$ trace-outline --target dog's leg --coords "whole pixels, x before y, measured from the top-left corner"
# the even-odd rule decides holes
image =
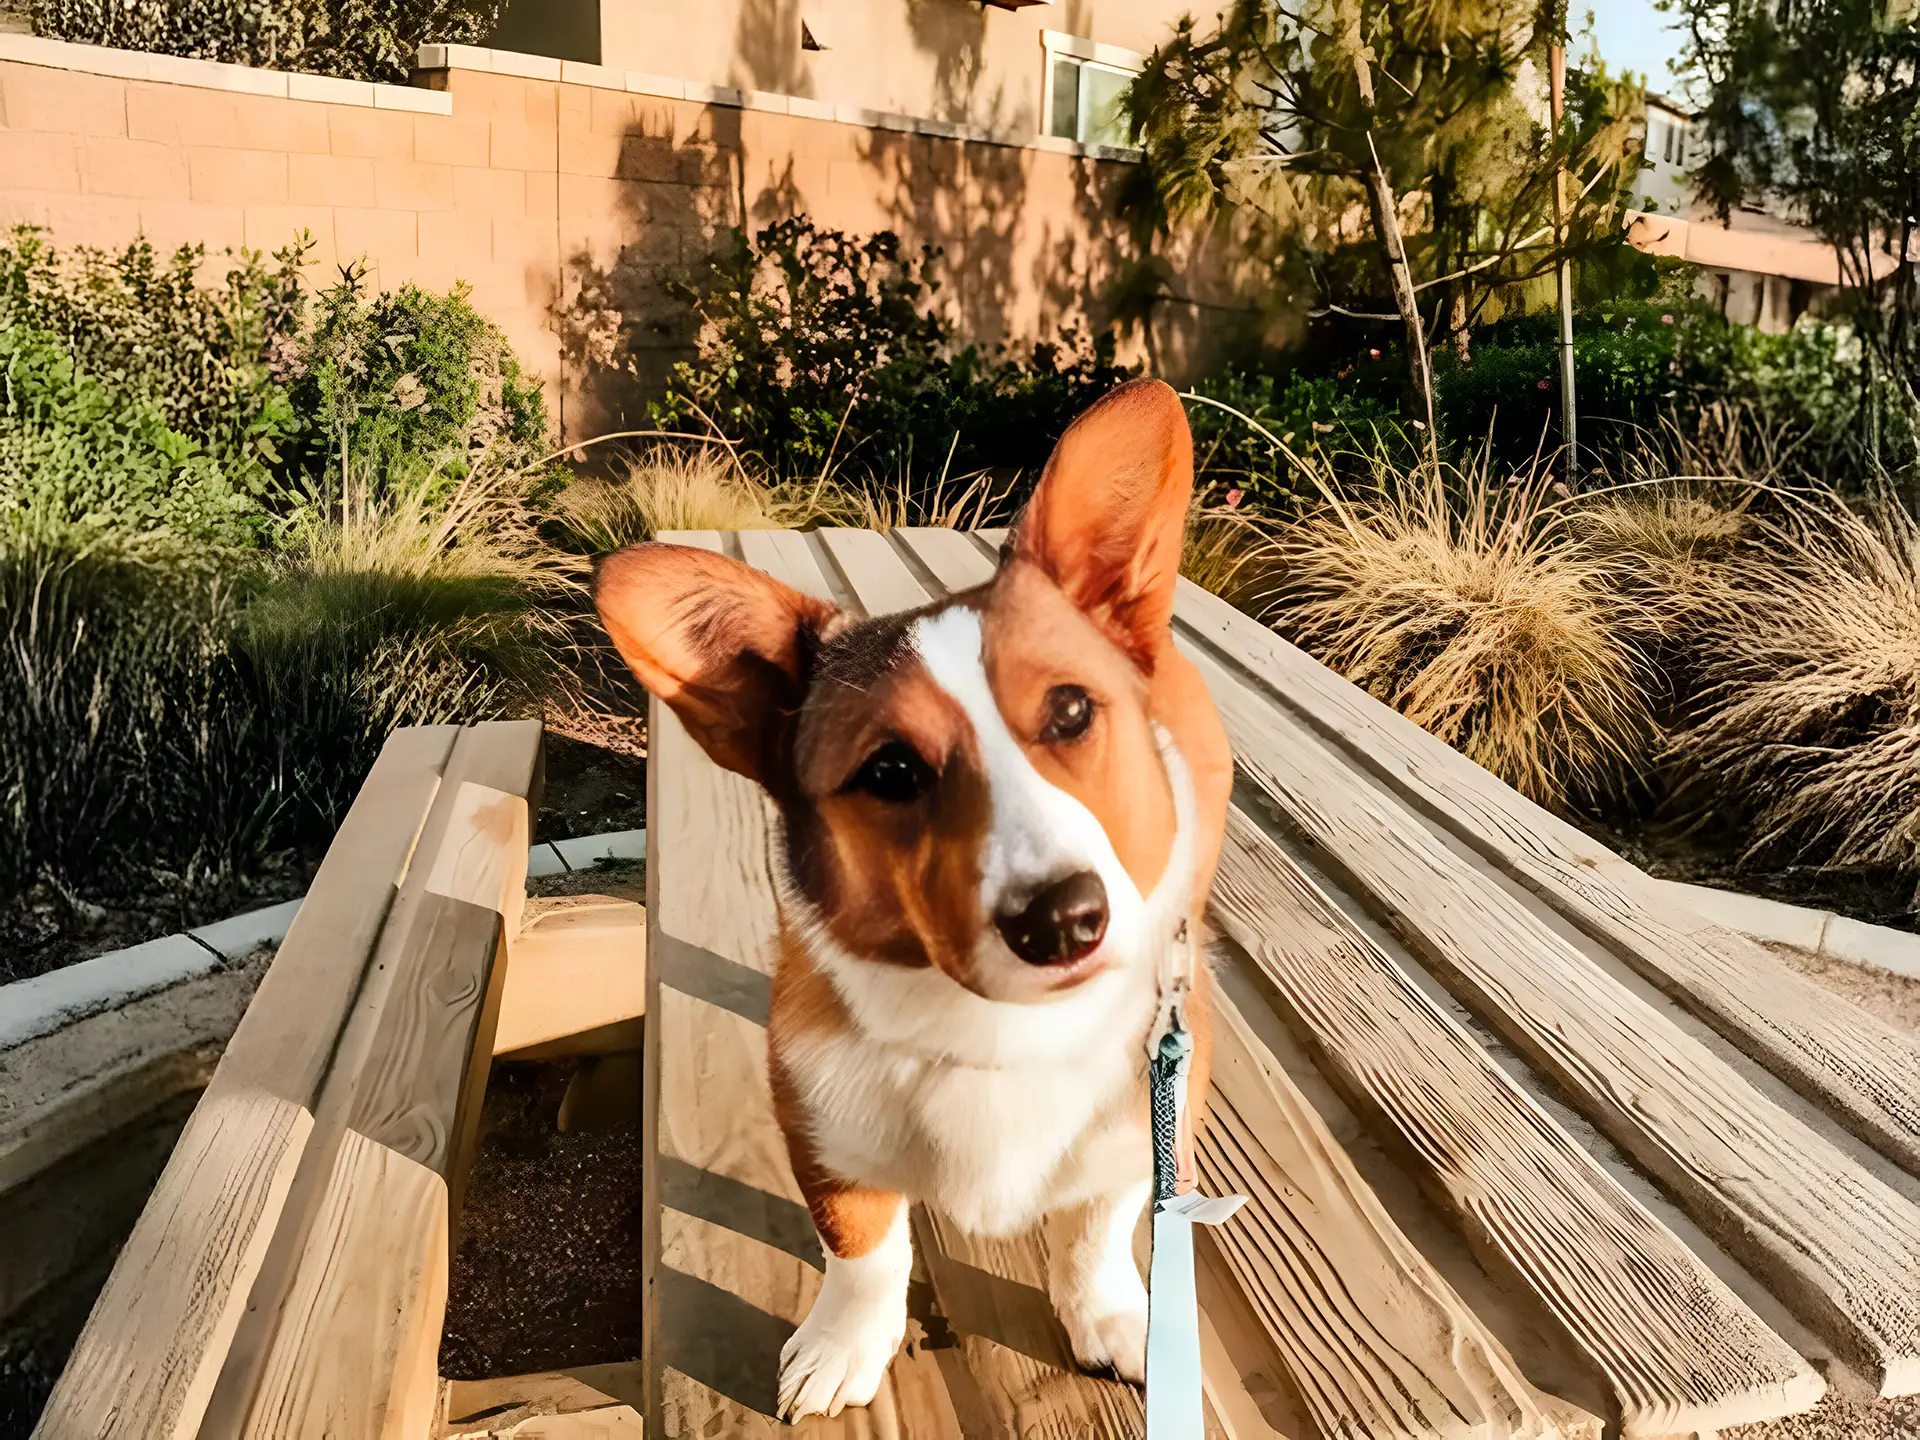
[[[813,1306],[782,1351],[778,1391],[780,1417],[793,1422],[813,1412],[835,1417],[845,1407],[870,1404],[905,1333],[907,1288],[912,1262],[907,1203],[899,1194],[859,1188],[846,1188],[808,1197],[826,1254],[825,1280]]]
[[[1111,1370],[1127,1382],[1144,1383],[1148,1296],[1133,1257],[1133,1235],[1152,1188],[1149,1181],[1138,1181],[1102,1196],[1048,1216],[1046,1234],[1049,1253],[1049,1291],[1078,1361],[1089,1370]]]

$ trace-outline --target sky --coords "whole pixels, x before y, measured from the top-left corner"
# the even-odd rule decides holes
[[[1572,0],[1573,31],[1583,29],[1579,19],[1585,10],[1592,12],[1591,28],[1600,54],[1612,72],[1631,71],[1640,75],[1652,91],[1670,94],[1681,88],[1668,69],[1668,61],[1679,56],[1682,32],[1672,28],[1677,17],[1657,11],[1654,0]],[[1570,48],[1570,61],[1581,47],[1577,41]]]

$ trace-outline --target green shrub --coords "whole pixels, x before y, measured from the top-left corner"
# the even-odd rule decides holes
[[[259,534],[264,513],[244,482],[257,479],[254,465],[238,463],[239,479],[189,437],[169,427],[160,404],[144,396],[116,393],[95,376],[79,371],[57,336],[22,324],[0,329],[0,512],[6,526],[25,534],[56,535],[68,530],[146,538],[165,536],[225,548],[246,546]]]
[[[1271,373],[1230,369],[1219,376],[1195,382],[1193,392],[1232,407],[1238,416],[1208,404],[1188,403],[1198,477],[1218,490],[1241,489],[1246,501],[1272,513],[1290,513],[1318,499],[1310,477],[1246,421],[1257,422],[1295,456],[1323,473],[1355,454],[1373,453],[1379,446],[1410,453],[1413,449],[1394,409],[1334,376],[1309,376],[1293,371],[1283,382]]]
[[[1844,329],[1806,319],[1777,336],[1733,323],[1704,303],[1629,301],[1591,306],[1575,318],[1574,349],[1582,444],[1606,459],[1630,455],[1645,445],[1645,433],[1671,427],[1690,434],[1729,406],[1742,412],[1751,424],[1792,439],[1798,479],[1847,479],[1858,484],[1877,471],[1912,464],[1917,454],[1913,421],[1903,406],[1886,402],[1864,383],[1858,345]],[[1476,337],[1468,363],[1446,350],[1435,356],[1435,398],[1443,433],[1454,446],[1481,444],[1490,436],[1509,463],[1521,463],[1538,445],[1558,443],[1559,363],[1556,317],[1538,313],[1494,325]]]
[[[395,291],[373,292],[366,285],[362,266],[345,266],[338,281],[312,298],[298,342],[288,348],[283,368],[302,429],[291,467],[310,491],[337,499],[342,455],[359,475],[398,473],[422,456],[435,456],[445,478],[456,482],[478,466],[523,465],[537,460],[547,447],[547,415],[539,381],[525,373],[499,329],[475,309],[463,284],[442,295],[407,284]]]
[[[449,497],[436,467],[426,462],[384,488],[385,502],[357,492],[350,522],[311,512],[293,518],[278,554],[216,555],[162,540],[135,548],[114,537],[30,536],[0,527],[0,890],[48,879],[67,892],[124,893],[157,868],[200,885],[224,885],[268,851],[332,830],[392,727],[535,713],[564,688],[569,617],[584,604],[579,564],[540,545],[518,487],[497,474],[456,485]]]
[[[33,878],[90,878],[107,864],[151,862],[158,841],[183,841],[189,853],[200,830],[198,814],[166,815],[153,787],[177,762],[180,742],[221,727],[207,705],[233,613],[233,595],[208,566],[186,554],[134,553],[105,540],[77,547],[71,539],[32,538],[0,529],[0,888],[12,894]],[[171,828],[185,821],[191,834]]]
[[[816,476],[833,467],[890,480],[1001,468],[1038,470],[1066,425],[1099,396],[1134,372],[1115,363],[1112,336],[1090,340],[1069,331],[1057,341],[989,352],[957,343],[951,322],[935,309],[937,250],[909,251],[891,231],[853,238],[801,217],[778,222],[750,238],[741,232],[695,283],[669,286],[697,321],[697,359],[675,365],[666,398],[652,409],[660,426],[705,434],[709,421],[746,444],[776,476]]]
[[[43,535],[67,529],[145,537],[167,535],[197,544],[234,548],[259,538],[280,449],[297,428],[287,396],[269,372],[268,352],[289,340],[297,317],[297,248],[282,252],[274,268],[244,254],[220,283],[201,285],[204,250],[185,246],[163,265],[144,240],[115,253],[80,246],[61,253],[32,228],[18,228],[0,246],[0,524]]]
[[[482,43],[493,33],[501,7],[495,0],[275,0],[261,4],[241,4],[231,0],[146,0],[142,3],[121,3],[117,0],[31,0],[35,33],[91,44],[390,83],[407,83],[419,45],[433,43]]]
[[[220,461],[243,487],[258,493],[266,469],[279,463],[279,448],[297,427],[294,413],[270,361],[291,345],[300,321],[299,266],[307,245],[304,240],[280,250],[269,265],[256,253],[242,251],[216,283],[203,283],[209,260],[203,246],[183,246],[163,262],[144,238],[117,252],[79,246],[61,252],[35,227],[16,227],[0,245],[0,331],[22,326],[54,336],[77,370],[93,378],[114,395],[156,404],[168,426]]]

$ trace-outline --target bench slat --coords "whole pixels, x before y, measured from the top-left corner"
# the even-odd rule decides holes
[[[478,1121],[504,973],[505,909],[517,910],[523,887],[529,815],[540,795],[541,731],[538,721],[481,724],[461,730],[316,1106],[316,1129],[207,1412],[199,1438],[379,1434],[387,1412],[410,1417],[422,1387],[430,1388],[444,1306],[448,1236],[456,1233],[464,1173]],[[342,1393],[387,1398],[346,1415],[333,1409]]]
[[[1615,1397],[1626,1436],[1668,1436],[1757,1421],[1807,1409],[1825,1389],[1819,1376],[1658,1220],[1595,1163],[1246,816],[1233,812],[1213,899],[1216,919],[1274,987],[1289,1026],[1309,1040],[1320,1066],[1361,1113],[1376,1116],[1430,1196],[1480,1244],[1478,1252],[1502,1257],[1600,1369]]]
[[[1249,1196],[1241,1213],[1213,1234],[1284,1364],[1319,1434],[1490,1440],[1560,1437],[1600,1440],[1602,1420],[1532,1387],[1505,1350],[1400,1230],[1317,1113],[1250,1029],[1234,998],[1260,1003],[1226,976],[1216,1009],[1214,1083],[1198,1161],[1209,1191]]]
[[[435,726],[398,732],[389,738],[335,838],[292,927],[246,1013],[101,1294],[34,1433],[45,1440],[98,1440],[102,1437],[189,1437],[196,1434],[312,1131],[315,1098],[393,896],[438,787],[457,727]]]
[[[1231,677],[1208,655],[1195,651],[1235,745],[1239,767],[1289,824],[1315,844],[1472,1010],[1562,1086],[1573,1105],[1666,1187],[1704,1229],[1749,1267],[1888,1396],[1920,1390],[1920,1210],[1803,1122],[1771,1102],[1714,1052],[1616,978],[1489,874],[1429,828],[1424,818],[1332,752],[1284,710]]]
[[[1795,1413],[1817,1401],[1824,1384],[1803,1360],[1513,1084],[1476,1043],[1422,993],[1246,817],[1234,813],[1214,895],[1215,916],[1275,984],[1294,1027],[1310,1038],[1324,1068],[1363,1111],[1378,1116],[1441,1206],[1495,1255],[1502,1255],[1608,1377],[1628,1434],[1661,1435]],[[992,564],[966,537],[929,531],[902,535],[927,565],[955,585],[977,583]],[[1258,729],[1244,724],[1233,731],[1236,750],[1264,744]],[[1630,1254],[1634,1266],[1607,1264]],[[1219,696],[1218,670],[1208,674]]]
[[[1828,1109],[1842,1124],[1909,1170],[1920,1176],[1920,1036],[1882,1022],[1797,973],[1751,940],[1709,923],[1656,890],[1645,875],[1567,822],[1532,803],[1450,747],[1218,598],[1183,581],[1177,615],[1184,630],[1220,647],[1269,686],[1277,704],[1400,793],[1433,811],[1449,828],[1790,1085]]]

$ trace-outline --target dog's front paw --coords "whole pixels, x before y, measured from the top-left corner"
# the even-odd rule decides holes
[[[873,1400],[888,1366],[904,1337],[907,1316],[904,1290],[896,1297],[831,1297],[824,1287],[821,1296],[782,1350],[778,1392],[780,1418],[793,1422],[808,1414],[838,1415],[845,1406],[865,1406]]]
[[[1090,1371],[1110,1371],[1124,1381],[1144,1385],[1147,1329],[1147,1302],[1143,1288],[1137,1297],[1089,1297],[1059,1306],[1059,1314],[1079,1365]]]

